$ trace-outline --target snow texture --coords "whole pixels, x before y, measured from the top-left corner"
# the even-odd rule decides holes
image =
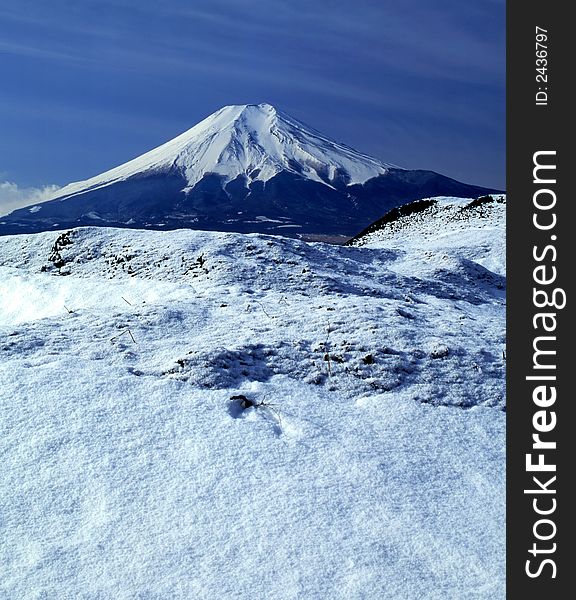
[[[0,238],[0,407],[0,598],[188,598],[209,599],[504,598],[504,428],[504,200],[469,209],[470,218],[458,218],[471,200],[436,199],[427,217],[422,212],[357,241],[358,247],[333,246],[272,236],[190,231],[159,232],[104,228],[86,228]]]

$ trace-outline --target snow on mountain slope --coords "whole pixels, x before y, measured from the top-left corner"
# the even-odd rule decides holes
[[[393,247],[409,250],[410,264],[405,265],[405,272],[422,273],[430,262],[430,252],[445,255],[447,250],[452,260],[471,261],[498,275],[506,276],[506,197],[501,194],[473,199],[443,197],[421,200],[393,210],[348,243],[356,247],[385,248]]]
[[[411,244],[398,244],[391,237],[379,247],[339,247],[271,236],[189,231],[160,232],[81,227],[70,231],[0,237],[1,439],[0,593],[9,597],[210,598],[501,598],[504,593],[504,277],[483,267],[461,271],[459,249],[449,241],[442,255],[439,236],[411,234]],[[437,268],[414,275],[401,268],[413,253],[428,250]],[[240,394],[256,405],[243,410]]]
[[[331,140],[268,104],[226,106],[175,139],[129,162],[88,180],[70,184],[57,191],[48,201],[15,211],[0,220],[0,235],[51,230],[87,225],[161,229],[191,228],[205,230],[273,233],[290,236],[335,235],[350,237],[395,205],[426,196],[441,194],[475,197],[490,190],[464,184],[430,171],[410,171],[385,163]]]
[[[176,169],[185,174],[188,188],[192,188],[208,173],[215,173],[223,176],[226,183],[245,173],[253,181],[267,181],[281,171],[295,173],[321,183],[326,183],[338,176],[345,177],[348,183],[363,183],[369,179],[385,173],[387,168],[392,167],[343,145],[330,140],[270,105],[264,103],[257,105],[234,105],[224,107],[211,115],[189,130],[165,144],[127,163],[84,182],[73,183],[58,191],[57,197],[68,197],[78,192],[127,179],[135,175],[150,172],[165,172]]]

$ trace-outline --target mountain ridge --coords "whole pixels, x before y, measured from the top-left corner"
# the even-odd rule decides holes
[[[158,229],[194,228],[206,230],[273,233],[297,237],[313,234],[350,236],[357,233],[391,208],[422,197],[441,195],[475,197],[495,190],[464,184],[431,171],[409,170],[381,161],[334,141],[267,103],[225,106],[180,135],[136,158],[85,181],[71,183],[60,189],[47,201],[14,211],[0,221],[0,234],[49,230],[55,228],[96,225]]]

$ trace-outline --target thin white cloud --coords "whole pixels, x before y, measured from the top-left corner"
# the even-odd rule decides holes
[[[11,181],[0,182],[0,215],[6,215],[19,208],[33,205],[49,199],[59,188],[59,186],[53,185],[47,185],[40,188],[28,187],[21,187]]]

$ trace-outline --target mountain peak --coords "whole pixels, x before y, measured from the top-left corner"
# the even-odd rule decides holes
[[[230,110],[239,110],[242,112],[248,111],[252,112],[260,112],[264,113],[277,112],[277,109],[273,105],[263,102],[265,103],[251,104],[227,105],[223,107],[217,112]]]
[[[283,171],[330,186],[336,179],[347,184],[363,183],[384,173],[395,165],[387,164],[328,138],[268,103],[224,106],[179,136],[131,161],[86,181],[70,184],[58,191],[58,196],[69,196],[85,190],[99,188],[143,174],[158,174],[178,172],[186,177],[187,183],[185,190],[193,187],[208,174],[221,175],[226,182],[242,177],[265,182]]]
[[[191,129],[195,129],[199,125],[207,121],[219,121],[223,119],[233,122],[240,120],[253,118],[260,119],[275,117],[279,112],[273,105],[266,103],[250,104],[227,105],[218,110]]]

